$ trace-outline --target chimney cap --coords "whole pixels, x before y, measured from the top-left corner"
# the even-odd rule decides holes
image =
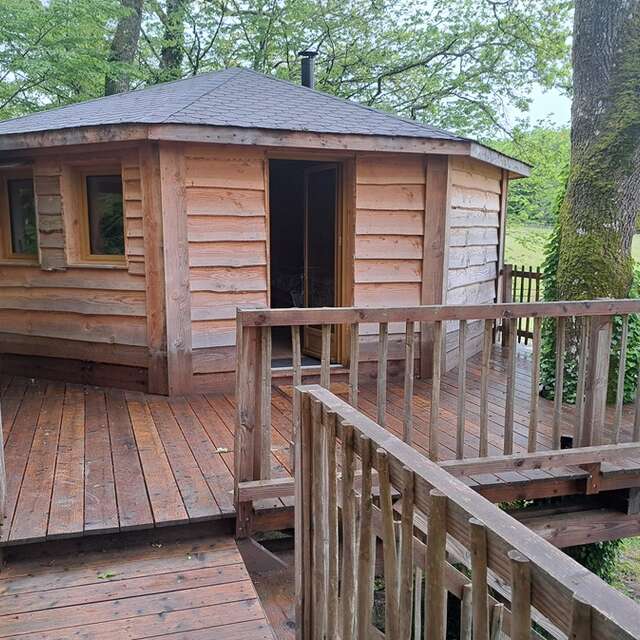
[[[297,55],[302,57],[309,58],[313,58],[317,56],[318,55],[318,51],[310,50],[301,50],[303,51],[299,51]]]

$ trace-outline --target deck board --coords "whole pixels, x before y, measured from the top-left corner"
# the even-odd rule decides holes
[[[19,560],[9,565],[0,578],[0,638],[67,640],[74,638],[97,640],[116,638],[139,640],[152,637],[241,639],[246,640],[273,640],[272,632],[245,565],[233,539],[220,535],[187,542],[172,541],[156,546],[141,542],[124,548],[52,557],[45,555],[37,560]]]
[[[157,527],[233,516],[234,435],[236,408],[234,395],[208,393],[170,399],[140,393],[2,376],[0,390],[5,431],[8,490],[5,526],[0,531],[0,545],[58,537]],[[273,377],[271,474],[275,478],[291,475],[292,389],[290,382]],[[572,468],[475,476],[464,481],[491,496],[502,486],[527,487],[527,482],[537,481],[569,486],[572,478],[584,478],[584,472]],[[506,389],[503,354],[496,348],[492,354],[489,381],[489,454],[502,453]],[[480,381],[479,355],[467,361],[467,390],[464,455],[477,456],[479,443]],[[441,459],[454,459],[458,380],[455,369],[443,376],[440,423]],[[530,358],[519,353],[517,360],[518,381],[514,429],[515,452],[527,450],[530,392]],[[416,378],[412,405],[414,446],[423,454],[429,449],[430,382]],[[387,429],[400,436],[403,422],[403,379],[388,379]],[[538,449],[549,449],[553,420],[553,403],[540,398]],[[359,408],[373,418],[376,414],[376,381],[363,374],[360,383]],[[605,476],[618,476],[638,468],[640,463],[604,467]],[[634,408],[624,407],[623,441],[630,437]],[[255,506],[267,509],[292,505],[292,498],[261,501]],[[332,391],[346,400],[348,385],[337,378],[331,385]],[[563,418],[564,432],[573,431],[573,407],[566,407]]]

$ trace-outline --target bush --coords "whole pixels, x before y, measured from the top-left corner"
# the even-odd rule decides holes
[[[623,540],[613,540],[604,542],[566,548],[564,551],[583,566],[597,575],[608,583],[612,583],[616,573],[616,566],[618,561]]]

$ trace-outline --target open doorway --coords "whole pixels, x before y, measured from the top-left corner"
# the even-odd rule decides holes
[[[340,227],[340,165],[336,163],[295,160],[273,160],[269,161],[269,185],[271,306],[275,308],[306,307],[332,307],[340,303],[340,258],[338,248],[338,231]],[[274,328],[272,335],[273,367],[291,367],[291,337],[289,328]],[[302,333],[303,366],[319,365],[321,345],[320,327],[304,327]],[[332,335],[332,360],[337,358],[336,335]]]

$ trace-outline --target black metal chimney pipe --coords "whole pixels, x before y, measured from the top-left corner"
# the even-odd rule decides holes
[[[315,86],[314,67],[315,69],[314,59],[317,55],[318,51],[304,50],[297,53],[302,57],[301,81],[302,85],[313,89]]]

